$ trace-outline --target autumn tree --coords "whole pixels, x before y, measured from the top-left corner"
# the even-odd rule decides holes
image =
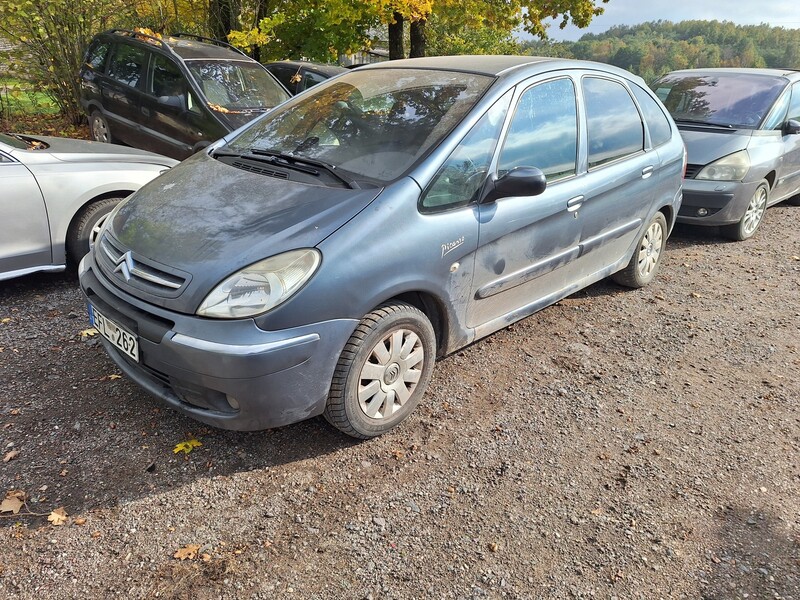
[[[134,15],[134,6],[123,0],[15,0],[0,2],[0,35],[15,46],[7,66],[9,74],[34,82],[55,101],[62,113],[74,124],[80,123],[83,117],[78,101],[78,85],[76,75],[80,67],[85,49],[94,33],[125,22]]]

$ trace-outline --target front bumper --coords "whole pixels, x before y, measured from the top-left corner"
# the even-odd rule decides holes
[[[739,222],[742,218],[759,182],[744,183],[739,182],[716,181],[685,179],[683,185],[683,200],[677,221],[682,223],[713,226],[730,224]],[[704,217],[697,213],[702,209],[706,210]]]
[[[90,253],[82,263],[80,285],[89,302],[105,315],[132,331],[139,339],[139,363],[135,363],[103,338],[104,348],[126,376],[168,405],[200,421],[220,428],[238,430],[258,430],[290,424],[322,413],[335,367],[342,349],[357,325],[357,320],[346,319],[326,321],[280,331],[265,331],[257,327],[252,319],[223,321],[176,313],[146,303],[125,293],[111,284],[99,273]]]

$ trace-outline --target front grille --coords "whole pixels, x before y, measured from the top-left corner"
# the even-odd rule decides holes
[[[233,161],[231,165],[242,170],[254,173],[283,179],[289,179],[288,173],[275,170],[252,164],[253,163],[247,163],[240,161]]]
[[[102,237],[95,252],[95,259],[108,277],[118,285],[134,287],[155,295],[173,298],[179,296],[191,277],[187,274],[179,271],[136,256],[133,252],[125,249],[121,244],[106,233]]]
[[[694,179],[697,174],[701,171],[704,165],[688,164],[687,166],[685,178],[688,179]]]

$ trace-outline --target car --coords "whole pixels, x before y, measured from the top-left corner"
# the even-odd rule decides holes
[[[785,200],[797,205],[800,189],[800,72],[780,69],[725,68],[721,69],[690,69],[668,73],[652,85],[676,122],[687,147],[689,163],[684,188],[684,199],[677,221],[695,225],[720,226],[721,233],[732,240],[741,241],[753,237],[762,222],[768,207]]]
[[[339,430],[358,439],[381,435],[407,418],[426,390],[436,360],[608,276],[629,287],[646,286],[655,277],[680,204],[685,150],[676,127],[645,81],[616,67],[581,61],[512,56],[449,56],[391,61],[359,68],[307,90],[241,130],[226,137],[138,191],[107,219],[95,247],[80,264],[80,284],[108,354],[129,378],[168,405],[204,423],[227,429],[252,430],[277,427],[322,414]]]
[[[85,253],[107,215],[118,202],[176,164],[175,160],[145,151],[83,140],[14,134],[0,134],[0,179],[3,187],[0,202],[0,281],[39,271],[64,271],[69,257],[76,266]]]
[[[83,64],[78,74],[80,103],[88,118],[92,139],[104,142],[117,141],[182,160],[287,99],[290,95],[277,80],[258,63],[225,42],[183,33],[162,37],[137,30],[114,29],[96,35],[87,48]]]
[[[265,68],[272,73],[291,94],[295,95],[327,79],[348,71],[344,66],[315,63],[307,61],[295,61],[285,60],[273,62],[263,63]]]

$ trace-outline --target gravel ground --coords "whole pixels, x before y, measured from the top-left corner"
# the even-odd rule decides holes
[[[320,418],[264,433],[214,431],[161,406],[118,373],[95,337],[80,337],[88,323],[74,275],[39,275],[0,283],[0,450],[0,492],[23,491],[27,501],[17,514],[0,515],[0,597],[5,598],[499,598],[767,598],[800,600],[800,352],[800,208],[777,206],[755,239],[729,244],[707,230],[679,228],[670,241],[660,277],[648,288],[630,292],[604,281],[439,362],[428,395],[408,422],[382,438],[359,443],[338,434]],[[187,454],[173,449],[192,438],[202,443]],[[59,507],[68,515],[61,526],[47,520]]]

